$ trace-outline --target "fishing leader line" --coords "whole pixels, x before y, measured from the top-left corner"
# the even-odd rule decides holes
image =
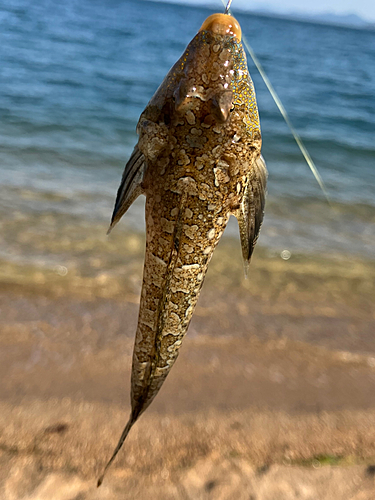
[[[304,158],[321,189],[329,205],[332,206],[325,184],[315,164],[296,129],[295,129],[283,104],[267,75],[263,67],[245,36],[242,33],[242,40],[253,62],[261,76],[276,105],[294,138]],[[226,5],[224,0],[221,1],[225,7],[225,14],[231,14],[230,7],[232,0],[229,0]]]
[[[232,1],[233,0],[228,0],[228,2],[226,6],[224,14],[226,14],[227,15],[229,11]],[[225,2],[223,2],[224,4],[225,7]]]

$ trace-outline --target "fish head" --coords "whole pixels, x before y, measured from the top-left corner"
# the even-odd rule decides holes
[[[242,36],[240,26],[234,17],[224,14],[213,14],[206,19],[196,35],[188,45],[180,58],[171,69],[149,103],[141,117],[137,129],[140,136],[140,150],[145,153],[146,158],[153,160],[159,156],[164,148],[171,148],[176,142],[185,150],[192,149],[192,153],[205,149],[210,131],[215,135],[222,134],[224,140],[231,142],[232,137],[246,138],[246,143],[250,142],[260,149],[261,139],[259,119],[254,87],[247,66],[246,56],[241,41]],[[192,128],[197,137],[185,141],[186,130]]]
[[[245,120],[244,124],[252,134],[260,129],[254,89],[247,66],[246,57],[241,41],[242,37],[241,28],[238,22],[234,17],[224,14],[213,14],[206,19],[196,35],[187,47],[183,55],[172,69],[173,91],[172,96],[175,114],[182,116],[191,111],[199,121],[208,125],[225,124],[234,112],[241,120]]]
[[[197,99],[204,103],[209,103],[212,111],[218,121],[224,122],[228,119],[233,103],[233,93],[231,83],[233,72],[233,60],[231,56],[234,39],[240,40],[241,32],[238,23],[230,16],[219,14],[215,14],[206,19],[195,38],[190,42],[179,62],[179,77],[173,93],[174,106],[177,114],[183,115],[188,109],[195,110],[199,108]],[[206,110],[208,106],[203,106]]]

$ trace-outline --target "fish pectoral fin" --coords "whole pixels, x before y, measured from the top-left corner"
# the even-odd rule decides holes
[[[267,172],[265,162],[261,154],[253,163],[247,178],[243,198],[240,206],[234,214],[237,218],[239,227],[242,251],[244,261],[245,273],[246,278],[251,257],[258,238],[261,226],[263,221],[266,194]]]
[[[125,167],[122,177],[121,183],[118,190],[114,209],[111,220],[111,223],[107,233],[108,234],[126,212],[131,205],[139,195],[143,193],[142,187],[142,183],[146,167],[146,162],[143,153],[139,150],[138,145],[136,145],[130,158]]]

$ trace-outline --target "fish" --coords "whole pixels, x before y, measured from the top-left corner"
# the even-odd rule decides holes
[[[241,41],[241,27],[234,17],[226,13],[208,16],[179,59],[170,70],[141,115],[137,124],[138,142],[125,167],[115,203],[109,231],[116,225],[138,196],[145,194],[146,246],[139,314],[132,361],[130,416],[113,454],[98,481],[99,486],[134,424],[155,398],[176,360],[195,308],[204,280],[209,262],[231,215],[238,220],[243,259],[246,275],[263,220],[266,194],[267,170],[261,151],[262,142],[258,110],[253,83],[248,70],[246,57]]]

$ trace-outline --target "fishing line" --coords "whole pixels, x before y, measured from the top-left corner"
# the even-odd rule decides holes
[[[287,112],[261,64],[252,48],[243,34],[242,36],[242,40],[250,56],[261,76],[277,107],[285,121],[295,140],[301,152],[328,202],[331,206],[331,203],[325,184],[315,164],[297,131],[292,124]],[[225,14],[228,14],[232,0],[229,0],[225,9]],[[225,0],[222,1],[225,7]]]
[[[228,14],[232,1],[233,0],[228,0],[228,2],[226,6],[224,14]],[[224,5],[225,7],[225,1],[223,1]]]

